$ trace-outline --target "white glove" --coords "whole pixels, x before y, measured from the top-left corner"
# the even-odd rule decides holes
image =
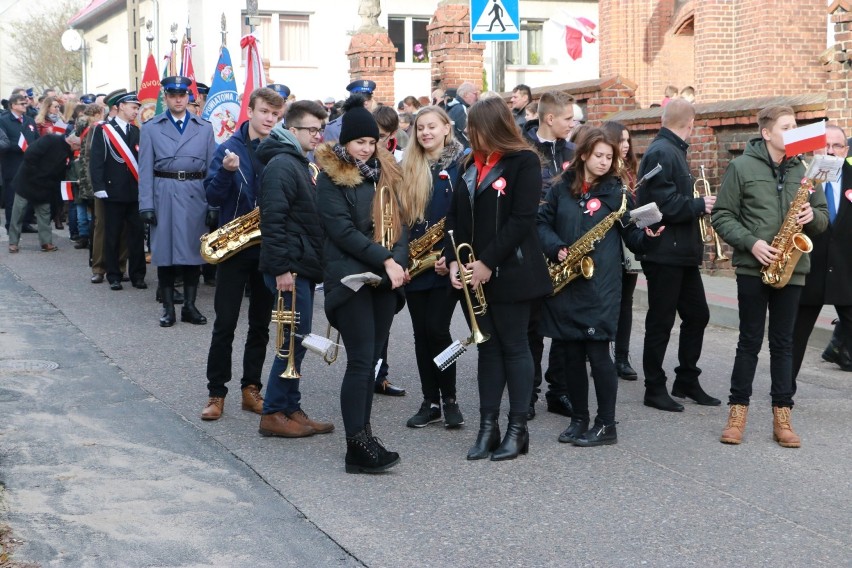
[[[95,198],[104,199],[108,198],[108,196],[107,192],[102,190],[103,191],[98,191],[94,193]]]

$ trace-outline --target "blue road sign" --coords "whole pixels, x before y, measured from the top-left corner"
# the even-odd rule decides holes
[[[471,40],[476,41],[517,41],[520,37],[519,0],[471,0],[470,4]]]

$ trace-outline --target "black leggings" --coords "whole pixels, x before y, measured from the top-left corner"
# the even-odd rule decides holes
[[[395,310],[397,300],[395,292],[387,289],[377,289],[370,286],[362,286],[355,295],[335,310],[332,320],[336,322],[347,356],[347,364],[341,387],[341,408],[346,436],[352,437],[365,428],[365,424],[369,423],[375,383],[375,366],[381,354],[388,337]]]
[[[623,272],[622,277],[622,288],[619,317],[615,341],[614,351],[616,360],[627,360],[629,355],[630,339],[632,330],[633,310],[633,298],[638,278],[638,274],[634,272]]]
[[[609,341],[568,341],[553,339],[554,344],[559,344],[564,355],[569,394],[573,409],[574,418],[590,418],[588,401],[589,383],[586,365],[587,355],[591,366],[598,406],[597,421],[605,425],[615,425],[615,411],[618,382],[614,364],[609,353]]]
[[[482,333],[490,334],[490,340],[478,345],[478,383],[480,399],[480,410],[482,414],[498,413],[504,391],[508,385],[510,414],[527,414],[532,396],[534,367],[527,334],[531,307],[530,301],[511,303],[489,303],[486,314],[476,318]]]
[[[176,278],[180,268],[183,278],[183,286],[197,287],[200,275],[200,269],[198,265],[173,265],[171,266],[158,266],[157,271],[158,279],[160,287],[174,287]]]
[[[455,296],[449,294],[446,286],[427,290],[405,293],[412,322],[415,346],[415,353],[424,399],[435,404],[442,399],[456,399],[456,365],[452,365],[442,372],[432,359],[453,342],[450,332],[450,324],[457,300]]]

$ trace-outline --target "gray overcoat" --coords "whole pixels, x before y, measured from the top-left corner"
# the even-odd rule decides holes
[[[184,265],[199,265],[204,262],[200,254],[200,237],[209,230],[205,225],[207,206],[203,178],[183,181],[154,176],[154,170],[170,172],[204,172],[212,161],[216,146],[210,123],[188,112],[186,116],[189,120],[182,135],[165,113],[159,114],[142,125],[140,137],[139,158],[139,211],[153,210],[157,218],[157,225],[151,227],[151,241],[152,263],[161,266]]]

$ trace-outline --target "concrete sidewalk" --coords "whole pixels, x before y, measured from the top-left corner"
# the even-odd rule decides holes
[[[793,422],[804,443],[800,450],[781,449],[771,439],[767,349],[761,352],[745,443],[738,447],[718,443],[726,409],[687,404],[683,414],[664,413],[642,406],[642,382],[620,382],[617,412],[619,443],[605,448],[581,449],[556,442],[568,421],[538,405],[539,415],[530,424],[530,454],[510,462],[467,462],[464,457],[477,433],[476,353],[468,353],[457,362],[459,403],[468,423],[457,431],[437,424],[418,430],[403,426],[421,403],[409,315],[403,310],[394,321],[389,355],[392,381],[409,389],[405,398],[376,397],[372,421],[375,431],[403,462],[384,476],[356,476],[343,473],[344,438],[340,416],[339,388],[346,357],[331,367],[309,354],[302,370],[303,405],[311,417],[335,421],[338,430],[329,435],[297,440],[260,438],[257,415],[240,410],[238,384],[246,322],[241,319],[234,347],[234,377],[222,420],[208,424],[198,418],[206,398],[205,368],[212,327],[213,289],[202,286],[197,305],[212,323],[158,328],[153,275],[148,275],[149,290],[110,291],[106,285],[90,285],[84,253],[61,241],[59,253],[41,254],[31,235],[25,235],[19,255],[0,254],[0,363],[14,368],[0,373],[0,480],[5,486],[6,509],[0,515],[24,542],[15,558],[48,566],[310,566],[365,565],[373,567],[592,566],[852,566],[852,430],[852,376],[820,360],[818,349],[808,349],[800,377]],[[702,384],[714,396],[726,396],[737,335],[730,328],[709,326],[705,336]],[[634,360],[640,355],[645,313],[637,303],[633,332]],[[21,370],[25,360],[59,362],[58,370]],[[458,309],[451,328],[454,338],[469,333]],[[319,293],[314,317],[316,329],[326,329]],[[677,326],[665,365],[669,371],[675,366]]]

